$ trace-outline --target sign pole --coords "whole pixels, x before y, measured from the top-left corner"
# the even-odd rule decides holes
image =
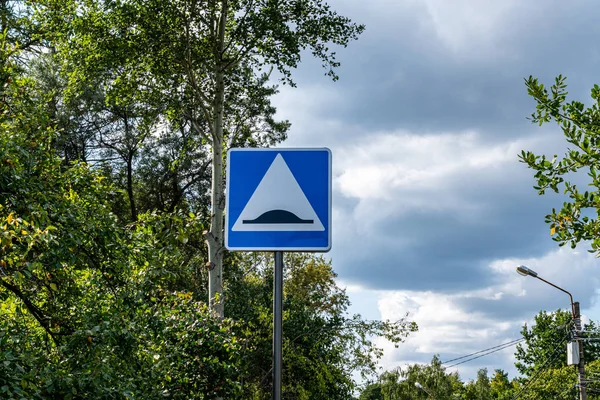
[[[274,280],[273,313],[273,400],[281,400],[282,390],[281,384],[282,380],[282,318],[283,296],[283,251],[276,251],[274,254],[275,263],[274,268]]]
[[[227,154],[225,232],[224,230],[225,247],[231,251],[258,251],[274,253],[272,361],[273,400],[282,400],[283,340],[283,308],[284,252],[328,252],[331,247],[332,158],[331,151],[326,148],[307,148],[293,149],[271,148],[230,148]]]

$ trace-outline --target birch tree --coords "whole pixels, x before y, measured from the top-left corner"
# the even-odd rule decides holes
[[[339,65],[334,49],[357,39],[364,27],[337,13],[323,0],[178,0],[167,2],[156,0],[99,1],[95,0],[44,0],[40,9],[44,19],[62,26],[59,46],[68,64],[69,75],[74,84],[84,81],[87,72],[102,66],[116,70],[137,71],[135,75],[150,73],[154,87],[143,90],[159,90],[173,101],[175,114],[186,119],[209,152],[211,159],[210,228],[204,233],[208,248],[209,304],[219,317],[224,317],[223,296],[224,214],[225,205],[224,170],[226,150],[232,146],[268,146],[284,139],[289,123],[276,121],[270,99],[277,91],[274,81],[293,86],[292,71],[300,63],[302,56],[311,54],[322,62],[326,75],[337,81],[336,69]],[[124,74],[119,83],[125,84],[128,74]]]

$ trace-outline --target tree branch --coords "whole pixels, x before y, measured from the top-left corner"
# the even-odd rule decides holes
[[[51,338],[54,344],[58,347],[58,343],[55,336],[47,322],[48,318],[44,316],[42,310],[30,301],[27,297],[18,287],[7,282],[3,279],[0,279],[0,285],[1,285],[14,294],[23,302],[33,317],[37,320],[39,324],[44,330]]]

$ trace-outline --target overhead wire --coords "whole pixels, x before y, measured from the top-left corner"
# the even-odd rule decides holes
[[[513,346],[521,342],[525,341],[525,338],[520,338],[498,345],[463,356],[441,362],[442,365],[451,363],[460,360],[465,360],[463,361],[446,366],[443,368],[451,368],[485,356],[505,349]],[[547,365],[557,359],[562,349],[559,344],[554,351],[544,363],[512,400],[516,400],[539,378],[540,374],[546,370]],[[568,340],[571,335],[570,330],[560,342],[560,344]],[[565,324],[558,329],[565,327],[566,328],[568,324]],[[572,389],[570,387],[567,391]]]
[[[471,361],[496,352],[515,345],[521,342],[525,341],[525,338],[520,338],[498,345],[494,346],[463,356],[441,362],[442,365],[451,363],[455,361],[461,360],[466,358],[470,358],[464,361],[447,366],[444,368],[449,368]],[[573,321],[569,321],[557,327],[556,329],[559,330],[566,328],[573,323]],[[570,334],[570,329],[567,333],[567,339]]]
[[[448,364],[462,359],[469,358],[468,360],[445,367],[449,368],[484,356],[499,351],[517,344],[525,340],[524,338],[520,338],[498,345],[482,350],[463,356],[448,360],[440,363],[443,364]],[[469,357],[475,356],[480,354],[482,355],[476,357],[471,358]],[[481,353],[486,353],[482,354]]]
[[[474,360],[483,357],[500,351],[513,346],[519,343],[520,342],[514,342],[516,343],[511,343],[507,344],[502,347],[499,347],[479,355],[472,357],[460,362],[451,365],[445,367],[449,368],[457,366]]]
[[[561,354],[562,349],[561,346],[569,337],[571,335],[567,334],[560,342],[556,347],[554,351],[548,358],[544,363],[538,370],[529,380],[524,386],[512,399],[513,400],[518,399],[520,395],[524,393],[531,385],[533,383],[539,378],[540,374],[546,370],[546,366],[557,359]]]

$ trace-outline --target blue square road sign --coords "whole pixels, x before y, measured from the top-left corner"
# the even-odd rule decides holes
[[[252,251],[309,251],[322,252],[329,251],[331,247],[331,152],[328,148],[274,149],[258,149],[236,148],[229,150],[227,168],[225,245],[229,250]]]

